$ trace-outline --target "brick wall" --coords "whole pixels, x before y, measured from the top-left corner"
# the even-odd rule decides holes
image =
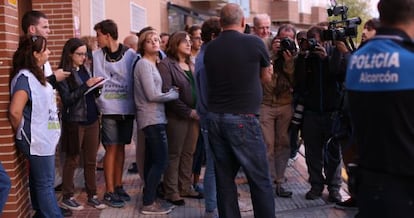
[[[17,47],[17,43],[19,36],[18,8],[14,5],[9,5],[7,1],[3,1],[0,6],[0,52],[2,55],[0,59],[0,142],[0,159],[12,181],[12,186],[7,203],[4,208],[2,217],[27,217],[25,216],[29,211],[29,199],[27,189],[28,182],[25,164],[20,154],[18,155],[14,146],[13,133],[7,117],[9,102],[9,75],[12,63],[12,56]]]
[[[6,204],[1,217],[8,218],[30,217],[31,210],[29,198],[28,185],[28,178],[27,163],[23,157],[16,149],[14,145],[14,137],[7,116],[10,96],[9,91],[9,73],[11,69],[12,61],[12,56],[17,47],[17,44],[20,32],[19,15],[22,16],[26,9],[20,9],[14,5],[10,5],[7,0],[0,0],[0,54],[3,54],[0,58],[0,159],[12,181],[12,187]],[[74,31],[73,16],[79,16],[79,0],[32,0],[32,8],[35,10],[40,10],[44,12],[48,15],[50,24],[52,31],[49,40],[49,48],[52,52],[50,62],[51,60],[52,67],[57,66],[63,45],[66,40],[74,36]]]

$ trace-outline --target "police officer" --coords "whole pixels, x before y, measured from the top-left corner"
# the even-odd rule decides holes
[[[382,27],[377,30],[377,36],[368,41],[366,45],[354,53],[349,62],[346,80],[346,86],[348,90],[351,118],[355,128],[359,157],[359,174],[357,192],[359,212],[356,217],[412,217],[414,213],[414,158],[414,101],[414,76],[411,63],[414,59],[414,0],[379,0],[378,7]]]

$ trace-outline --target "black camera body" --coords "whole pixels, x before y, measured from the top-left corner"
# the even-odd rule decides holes
[[[282,55],[284,51],[288,51],[293,55],[297,53],[297,47],[295,41],[287,37],[280,40],[280,45],[279,54]]]
[[[311,38],[307,39],[301,39],[300,44],[300,46],[301,50],[306,51],[313,51],[317,48],[316,47],[318,44],[317,40],[314,38]]]
[[[361,19],[358,17],[351,18],[347,18],[348,7],[344,6],[334,6],[331,8],[327,9],[328,16],[336,16],[341,15],[341,20],[336,20],[329,22],[329,24],[328,29],[323,31],[322,35],[322,39],[326,41],[330,41],[328,40],[334,41],[338,40],[343,41],[348,37],[352,38],[357,36],[357,28],[360,23],[361,25]]]

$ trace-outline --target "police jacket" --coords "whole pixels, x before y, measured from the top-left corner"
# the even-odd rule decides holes
[[[412,39],[403,31],[396,29],[384,29],[377,30],[377,36],[370,40],[360,49],[354,53],[349,62],[346,80],[346,87],[348,91],[349,107],[357,141],[359,156],[359,166],[365,170],[400,177],[409,177],[414,178],[414,100],[414,72],[413,68],[414,52],[414,45]]]

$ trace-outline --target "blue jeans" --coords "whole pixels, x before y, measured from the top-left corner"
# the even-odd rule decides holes
[[[196,149],[193,156],[193,168],[192,170],[194,175],[200,175],[202,166],[204,161],[205,156],[204,139],[200,129],[200,133],[197,141],[196,148]]]
[[[234,180],[241,166],[248,179],[253,206],[254,213],[254,217],[259,218],[275,218],[275,206],[268,164],[266,156],[266,147],[263,138],[259,121],[256,116],[248,114],[226,114],[208,113],[208,131],[211,148],[215,162],[215,166],[217,189],[217,195],[219,216],[223,218],[241,218],[238,203],[238,198],[237,187]]]
[[[156,190],[159,183],[160,183],[161,177],[167,166],[168,162],[168,147],[166,129],[166,124],[157,124],[148,126],[143,129],[145,137],[146,148],[145,151],[144,175],[145,181],[145,186],[143,192],[143,205],[150,205],[155,201],[156,197]]]
[[[202,118],[200,119],[201,135],[200,137],[204,138],[203,139],[205,151],[206,161],[206,165],[203,184],[204,188],[204,190],[205,208],[206,212],[212,212],[217,209],[217,200],[216,181],[214,169],[214,161],[208,137],[208,132],[206,122],[206,120]]]
[[[9,192],[11,188],[11,182],[9,177],[3,166],[2,165],[0,161],[0,217],[3,210],[4,206],[7,201]]]
[[[23,140],[16,140],[16,144],[19,149],[27,158],[29,162],[29,180],[30,194],[32,206],[35,211],[37,216],[46,218],[50,218],[63,217],[60,208],[58,207],[57,200],[55,194],[54,188],[55,170],[55,155],[47,156],[43,156],[31,155],[29,145]]]

